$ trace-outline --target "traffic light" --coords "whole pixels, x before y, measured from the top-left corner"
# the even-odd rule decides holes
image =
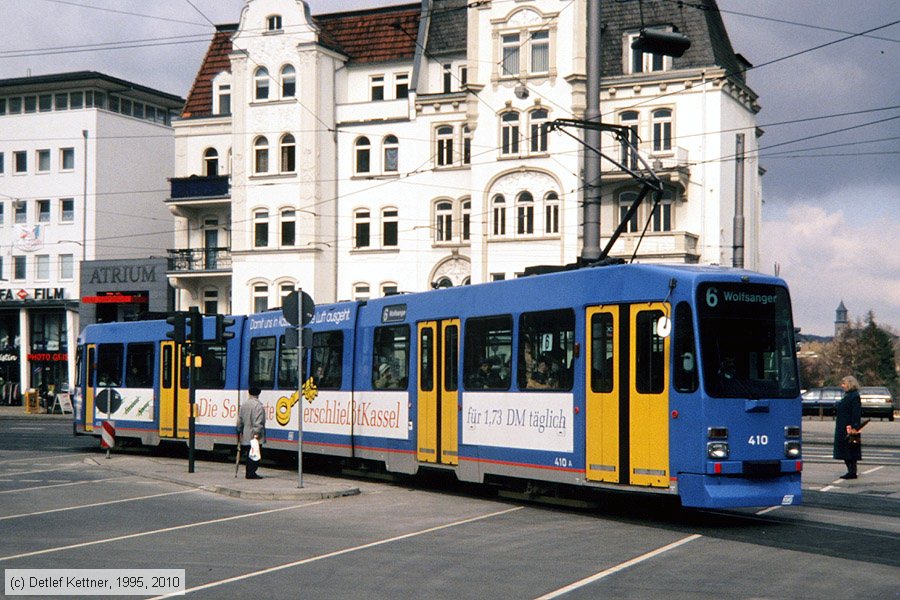
[[[230,331],[226,331],[227,328],[233,326],[235,323],[235,319],[217,313],[215,323],[215,339],[216,343],[223,343],[227,340],[234,338],[235,336],[234,332]]]
[[[203,341],[203,333],[202,316],[197,307],[190,307],[188,314],[190,329],[190,340],[196,349]]]
[[[171,330],[166,332],[166,337],[171,339],[180,344],[184,344],[186,337],[186,315],[182,312],[178,312],[171,315],[166,318],[166,323],[172,326]]]

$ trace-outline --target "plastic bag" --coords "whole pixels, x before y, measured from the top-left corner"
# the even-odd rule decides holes
[[[251,440],[249,453],[248,456],[250,460],[257,461],[261,460],[261,448],[258,439],[255,438]]]

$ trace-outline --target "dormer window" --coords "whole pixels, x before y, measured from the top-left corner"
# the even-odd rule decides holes
[[[625,56],[629,56],[628,72],[633,74],[665,71],[671,68],[672,64],[672,59],[663,55],[648,53],[631,47],[632,43],[639,37],[640,32],[633,32],[625,36]],[[672,29],[660,27],[653,29],[658,29],[664,31],[669,31]]]
[[[267,31],[282,31],[282,15],[271,15],[267,17]]]

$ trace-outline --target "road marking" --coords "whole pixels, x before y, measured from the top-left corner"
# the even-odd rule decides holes
[[[76,463],[71,463],[59,465],[54,468],[32,470],[28,471],[17,471],[11,470],[2,474],[5,477],[29,474],[49,472],[67,470],[72,467],[79,466],[83,466],[83,462],[74,462]]]
[[[258,516],[311,506],[325,502],[325,500],[318,501],[245,514],[176,526],[91,541],[13,555],[0,557],[0,562],[10,560],[45,554],[102,544],[136,538],[212,524],[225,522]]]
[[[29,462],[33,463],[54,458],[85,456],[92,456],[89,454],[78,454],[66,453],[64,454],[45,456],[34,456],[29,458],[13,459],[9,460],[3,459],[2,461],[5,466],[11,463],[22,462]]]
[[[828,485],[819,489],[819,491],[824,492],[826,492],[836,488],[836,486],[834,485]]]
[[[782,507],[780,506],[772,506],[767,508],[766,508],[759,511],[754,514],[758,515],[761,515],[778,509]]]
[[[68,486],[89,484],[115,480],[126,478],[127,476],[123,475],[123,476],[100,479],[58,484],[22,488],[11,490],[0,491],[0,494],[6,494],[29,491],[52,488]]]
[[[563,595],[616,573],[647,560],[657,556],[702,537],[700,534],[693,534],[662,547],[629,560],[581,580],[537,598],[535,600],[549,600]]]
[[[198,489],[183,490],[136,497],[95,503],[55,509],[5,516],[0,516],[0,521],[31,516],[89,508],[142,500],[179,494],[191,493],[204,491],[198,488]]]
[[[867,475],[884,468],[883,464],[882,466],[875,467],[871,469],[865,471],[864,470],[862,474]]]
[[[159,600],[173,596],[183,595],[271,573],[350,553],[375,547],[401,540],[419,536],[429,533],[510,513],[523,509],[523,506],[513,508],[437,526],[422,530],[396,536],[361,545],[303,559],[296,561],[205,584],[177,592],[152,598],[149,600]]]
[[[14,426],[9,428],[9,430],[14,431],[41,431],[44,429],[40,427],[26,426]]]

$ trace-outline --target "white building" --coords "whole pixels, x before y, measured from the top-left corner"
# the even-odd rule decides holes
[[[176,122],[176,175],[168,204],[179,219],[171,280],[180,290],[179,308],[197,305],[208,311],[243,313],[279,305],[282,296],[298,285],[322,302],[516,277],[530,265],[574,263],[581,251],[583,131],[571,128],[549,131],[546,125],[557,119],[581,119],[585,110],[587,1],[529,0],[471,3],[460,0],[429,0],[401,6],[314,16],[302,0],[248,0],[237,25],[220,26],[191,91],[182,120]],[[658,209],[645,202],[611,250],[611,256],[646,261],[731,264],[736,246],[750,269],[758,268],[761,176],[757,161],[756,95],[744,83],[745,61],[733,51],[718,12],[665,3],[644,3],[643,20],[637,3],[603,2],[602,121],[628,127],[642,154],[667,186]],[[640,187],[630,175],[606,158],[602,160],[601,246],[606,244]],[[693,43],[681,59],[642,54],[629,46],[643,26],[684,32]],[[611,134],[603,133],[603,154],[632,167],[633,158]],[[743,204],[743,238],[734,240],[735,207]],[[743,136],[743,161],[735,161],[737,136]]]
[[[79,72],[0,80],[0,314],[0,373],[5,387],[0,388],[0,402],[30,387],[44,391],[65,385],[74,375],[74,360],[68,360],[79,334],[80,266],[85,261],[137,258],[164,254],[171,244],[173,221],[164,204],[166,180],[174,170],[172,115],[184,105],[181,98],[95,72]]]

